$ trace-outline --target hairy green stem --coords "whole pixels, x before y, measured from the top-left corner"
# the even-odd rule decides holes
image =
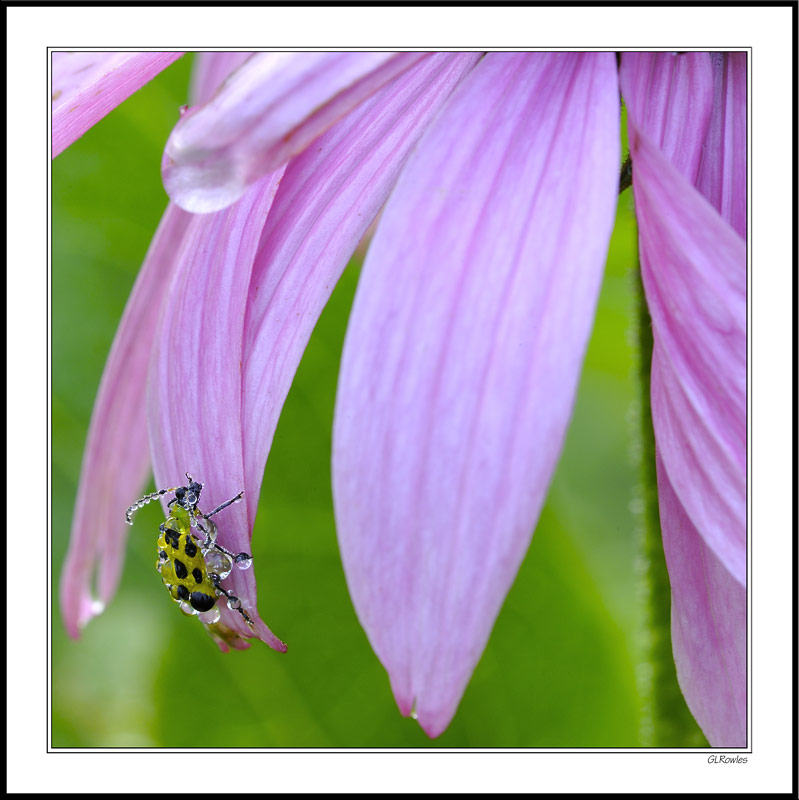
[[[672,651],[670,625],[671,599],[669,578],[663,549],[659,513],[655,459],[655,443],[650,404],[650,378],[653,343],[651,323],[639,269],[634,275],[637,302],[638,406],[633,432],[633,455],[639,470],[639,483],[633,503],[638,523],[638,552],[639,598],[643,612],[641,641],[642,651],[638,666],[638,678],[643,710],[641,726],[641,744],[651,747],[698,747],[709,746],[687,707],[678,684]]]

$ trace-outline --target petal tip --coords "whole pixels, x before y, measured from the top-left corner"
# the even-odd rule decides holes
[[[246,183],[239,177],[234,165],[221,158],[211,166],[205,163],[192,163],[189,155],[176,153],[172,156],[168,148],[163,157],[161,168],[162,180],[165,190],[172,201],[183,210],[195,214],[206,214],[224,210],[241,198],[247,189]]]
[[[253,631],[254,635],[274,650],[281,653],[287,653],[287,645],[274,635],[265,623],[260,619],[256,619]]]
[[[434,739],[440,736],[447,728],[452,717],[452,713],[433,712],[435,713],[421,712],[418,716],[414,714],[420,726],[424,732],[430,739]]]

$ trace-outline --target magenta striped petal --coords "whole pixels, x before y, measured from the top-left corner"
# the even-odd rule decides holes
[[[145,410],[145,391],[148,366],[161,306],[175,269],[191,216],[175,206],[169,205],[162,219],[129,299],[108,358],[95,402],[84,455],[68,553],[62,573],[60,593],[63,618],[69,634],[77,638],[81,629],[113,597],[119,578],[128,528],[124,523],[124,509],[140,495],[150,468],[150,459]],[[225,73],[220,71],[217,54],[199,55],[195,64],[201,68],[193,83],[193,98],[198,102],[208,98]],[[96,592],[92,587],[95,571],[98,575]]]
[[[746,238],[746,165],[747,143],[746,139],[747,69],[745,53],[711,53],[710,57],[713,71],[713,104],[710,123],[696,186],[740,236]]]
[[[417,148],[388,203],[367,256],[347,334],[336,403],[333,462],[334,496],[340,547],[352,600],[372,645],[387,670],[401,713],[415,712],[428,735],[438,736],[450,722],[530,541],[563,438],[592,321],[616,207],[619,109],[615,62],[611,54],[500,54],[487,55],[464,80]]]
[[[653,365],[652,408],[657,444],[669,479],[693,524],[736,580],[745,586],[746,558],[745,510],[746,506],[746,261],[744,241],[685,178],[696,179],[710,121],[713,79],[709,54],[697,66],[701,87],[661,77],[681,74],[684,56],[638,54],[623,58],[622,84],[628,107],[643,281],[653,322],[654,344],[660,356]],[[675,147],[676,134],[665,138],[655,116],[647,111],[649,100],[657,97],[665,83],[675,93],[666,108],[694,108],[699,122],[692,125],[689,111],[683,123],[683,143]],[[659,148],[649,134],[659,138],[665,150]]]
[[[321,310],[361,235],[383,202],[410,148],[461,77],[476,62],[478,55],[441,54],[414,66],[322,136],[313,150],[300,156],[288,167],[264,226],[269,187],[263,184],[225,211],[196,218],[189,236],[193,249],[186,253],[168,307],[152,397],[153,449],[160,483],[176,480],[186,468],[206,483],[203,498],[211,485],[229,484],[229,489],[210,495],[209,508],[239,491],[231,482],[237,474],[246,490],[246,505],[226,510],[225,546],[235,551],[248,549],[263,472],[279,412],[307,340]],[[210,397],[205,382],[187,388],[189,376],[218,374]],[[255,609],[254,586],[234,584],[232,589]],[[225,624],[246,635],[239,621],[226,612]],[[246,306],[246,333],[243,355],[241,327]],[[283,644],[266,633],[264,640],[281,650]],[[274,191],[279,179],[275,175],[270,187]],[[180,343],[187,340],[195,343],[190,349]],[[240,364],[244,364],[243,393]],[[182,462],[201,465],[181,467]]]
[[[244,502],[230,506],[217,520],[219,543],[233,552],[250,552],[251,528],[247,508],[257,502],[257,490],[246,483],[243,466],[242,397],[242,338],[251,270],[263,226],[280,179],[279,172],[255,184],[241,200],[223,212],[193,217],[177,260],[176,273],[164,307],[154,347],[149,382],[148,415],[155,480],[158,487],[182,486],[186,471],[204,484],[202,508],[207,511],[245,490]],[[254,570],[234,570],[223,585],[240,599],[255,623],[254,632],[275,650],[285,651],[285,646],[258,617]],[[253,634],[239,614],[223,606],[221,623],[245,638]]]
[[[687,53],[679,56],[669,53],[624,53],[622,63],[621,79],[625,102],[638,130],[645,134],[684,177],[693,184],[697,179],[702,159],[702,147],[709,129],[713,100],[713,82],[711,61],[708,53]]]
[[[629,111],[631,146],[643,281],[653,322],[652,413],[658,452],[660,514],[672,592],[672,639],[678,677],[686,702],[713,746],[742,746],[746,740],[746,250],[739,231],[745,232],[745,91],[745,63],[728,64],[709,54],[686,56],[637,54],[622,59],[622,86]],[[662,124],[649,106],[663,102],[663,93],[669,93],[666,108],[686,109],[672,138],[662,136]],[[676,78],[691,71],[693,82]],[[708,193],[707,200],[692,183]]]
[[[81,628],[111,599],[117,586],[124,554],[125,534],[124,511],[139,494],[150,470],[150,457],[146,434],[144,399],[148,362],[165,287],[170,280],[190,215],[170,204],[161,221],[128,302],[108,358],[95,402],[84,455],[68,553],[61,577],[61,604],[64,621],[70,635],[77,637]],[[96,569],[98,582],[96,598],[91,587]]]
[[[685,512],[671,485],[662,463],[658,457],[658,479],[661,514],[663,521],[663,543],[672,587],[672,641],[679,682],[691,710],[711,744],[717,747],[745,747],[747,743],[746,716],[746,590],[736,581],[707,545]]]
[[[177,124],[167,143],[162,164],[162,175],[167,192],[178,205],[192,212],[209,212],[224,208],[239,198],[254,181],[278,168],[358,104],[394,77],[425,56],[421,53],[263,53],[253,56],[235,72],[213,99],[201,108],[191,109]]]
[[[52,57],[52,158],[60,153],[118,105],[182,55],[178,52],[85,52],[53,52]]]
[[[313,327],[358,242],[385,200],[412,147],[456,85],[478,60],[479,54],[434,54],[406,71],[338,123],[309,149],[289,163],[266,223],[252,275],[245,340],[244,408],[245,448],[245,473],[256,497],[282,406]]]

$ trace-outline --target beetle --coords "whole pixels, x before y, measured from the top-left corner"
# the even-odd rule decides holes
[[[129,506],[125,514],[127,525],[133,525],[132,516],[136,510],[168,493],[175,494],[168,504],[168,517],[159,527],[156,567],[170,595],[184,613],[198,616],[205,624],[214,624],[220,619],[220,612],[217,602],[221,596],[226,597],[228,607],[238,612],[251,628],[254,623],[237,597],[226,590],[220,583],[230,574],[234,565],[240,569],[248,569],[252,563],[252,556],[243,552],[235,554],[217,543],[217,526],[211,518],[230,505],[241,501],[243,491],[206,514],[202,512],[198,505],[204,484],[196,482],[187,471],[187,485],[162,489],[144,496]]]

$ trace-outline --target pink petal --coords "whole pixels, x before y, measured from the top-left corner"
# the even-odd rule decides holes
[[[159,226],[128,302],[109,355],[95,402],[84,455],[68,553],[61,579],[61,606],[66,627],[71,636],[78,637],[80,629],[112,598],[119,580],[126,538],[124,511],[139,495],[149,472],[150,460],[143,399],[149,356],[164,292],[174,269],[175,259],[191,216],[174,206],[169,206]],[[98,572],[99,603],[93,598],[91,586],[95,568]]]
[[[192,70],[190,95],[192,104],[204,103],[209,101],[215,92],[221,88],[225,80],[237,69],[252,56],[253,52],[239,51],[231,52],[203,52],[196,54]]]
[[[170,302],[153,398],[154,446],[164,486],[187,469],[206,483],[202,500],[211,487],[227,479],[231,486],[206,504],[209,508],[239,491],[229,478],[244,471],[239,483],[246,488],[246,505],[226,508],[228,529],[220,542],[236,552],[250,547],[244,534],[252,529],[264,467],[279,413],[313,326],[360,237],[383,203],[411,147],[454,86],[480,56],[473,54],[443,54],[430,57],[400,76],[321,137],[314,148],[290,163],[263,228],[266,205],[262,193],[248,193],[249,203],[263,206],[247,217],[244,198],[227,211],[196,218],[190,235],[197,239],[181,266],[184,288],[177,288]],[[211,357],[217,358],[213,371],[219,378],[210,403],[197,410],[203,400],[185,387],[198,374],[208,375]],[[250,285],[245,353],[241,354],[240,320],[215,320],[229,308],[243,308],[243,294]],[[196,325],[209,314],[215,315],[210,338],[215,340],[193,355],[179,342],[204,339]],[[236,280],[233,287],[211,287],[218,275]],[[254,606],[254,594],[234,586],[234,591]],[[262,240],[253,268],[251,259],[259,236]],[[220,261],[226,248],[234,250],[225,265]],[[244,362],[244,396],[238,364]],[[197,283],[210,274],[209,284],[199,289]],[[190,303],[183,319],[181,303]],[[204,466],[182,467],[183,462]],[[244,425],[238,417],[242,406]],[[204,424],[191,424],[200,417]],[[239,519],[227,516],[232,510]]]
[[[746,718],[746,590],[730,574],[707,545],[685,512],[671,485],[661,461],[658,457],[658,480],[664,548],[672,587],[672,641],[680,686],[695,717],[713,747],[745,747],[747,743]]]
[[[95,402],[83,461],[68,553],[61,579],[61,604],[65,624],[70,635],[77,637],[80,629],[111,599],[118,583],[128,528],[124,523],[124,509],[140,495],[150,468],[150,460],[145,411],[145,387],[149,360],[160,310],[177,261],[191,216],[171,204],[163,216],[128,302],[109,355]],[[193,84],[194,100],[201,101],[212,93],[221,75],[216,54],[201,54],[196,63],[202,67]],[[99,598],[94,599],[91,585],[97,570]]]
[[[652,413],[658,451],[658,476],[661,524],[672,591],[672,642],[679,683],[693,714],[714,746],[745,746],[746,737],[746,244],[730,223],[745,232],[745,138],[741,132],[746,109],[739,63],[732,68],[730,77],[715,55],[694,54],[695,86],[672,79],[684,70],[683,57],[660,55],[644,59],[623,57],[621,80],[628,107],[643,281],[653,322]],[[664,80],[672,81],[669,105],[689,110],[680,123],[683,129],[681,148],[675,148],[675,138],[660,138],[657,115],[646,111]],[[707,200],[690,182],[708,193]]]
[[[626,57],[622,67],[622,84],[629,111],[631,149],[643,279],[652,320],[657,358],[652,371],[652,412],[657,444],[670,481],[693,523],[715,555],[743,586],[746,579],[746,341],[745,318],[746,302],[745,243],[683,176],[697,174],[708,125],[683,120],[684,139],[681,148],[674,147],[674,140],[662,136],[656,118],[647,112],[647,104],[662,80],[650,77],[680,72],[680,56],[655,56],[654,67]],[[690,97],[695,97],[696,117],[703,119],[704,98],[711,98],[712,76],[709,59],[699,64],[705,87],[698,89],[673,81],[675,94],[668,108],[692,108]],[[653,143],[649,133],[660,137],[676,165]],[[641,82],[641,73],[651,78],[651,83]]]
[[[615,62],[611,54],[505,54],[488,54],[466,78],[418,146],[387,205],[364,266],[344,349],[334,425],[333,480],[339,541],[351,597],[371,643],[388,672],[402,714],[415,708],[420,724],[431,737],[446,729],[488,638],[496,616],[527,549],[564,436],[601,281],[616,206],[619,112]]]
[[[254,181],[278,168],[363,100],[391,79],[425,56],[421,53],[261,53],[252,57],[235,72],[216,96],[203,107],[190,110],[176,126],[166,146],[162,164],[162,175],[167,192],[176,203],[187,210],[202,213],[222,209],[239,198]]]
[[[177,52],[53,52],[52,60],[52,158],[60,153],[118,105],[164,69],[184,54]]]
[[[407,70],[328,131],[310,148],[289,163],[267,220],[252,276],[245,337],[244,382],[245,475],[255,501],[280,413],[298,365],[316,321],[358,242],[386,199],[409,152],[456,85],[478,60],[479,54],[436,53]],[[249,507],[254,522],[255,504]]]
[[[711,53],[714,91],[711,119],[696,186],[740,236],[746,238],[746,160],[747,152],[746,129],[747,97],[747,69],[745,53]]]
[[[671,53],[624,53],[622,61],[621,80],[625,102],[637,128],[647,136],[682,175],[692,183],[696,182],[702,159],[702,149],[710,124],[713,99],[713,75],[709,53],[689,53],[678,55]]]
[[[216,518],[219,543],[233,552],[251,552],[247,507],[257,503],[257,492],[246,483],[243,469],[242,396],[242,337],[251,269],[263,226],[280,179],[280,172],[255,184],[238,203],[221,213],[193,217],[176,260],[176,273],[163,310],[153,352],[149,382],[148,413],[155,480],[158,488],[184,485],[186,471],[203,484],[202,507],[207,512],[245,489],[244,503],[231,505]],[[273,635],[257,614],[254,570],[234,570],[223,585],[242,600],[242,605],[255,622],[254,633],[276,650],[285,651],[285,645]],[[221,623],[246,638],[254,634],[239,614],[223,605]]]

